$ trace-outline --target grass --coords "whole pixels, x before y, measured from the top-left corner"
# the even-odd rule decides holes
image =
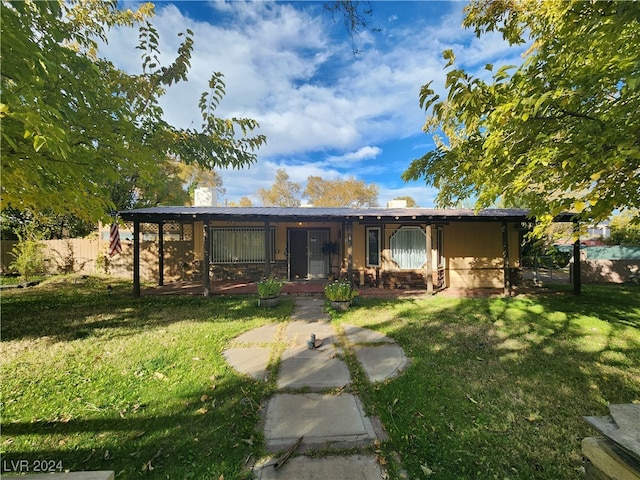
[[[3,291],[0,372],[2,379],[2,466],[21,460],[55,460],[68,470],[114,470],[117,478],[152,478],[241,479],[251,477],[244,464],[264,455],[264,441],[259,427],[262,402],[275,392],[275,382],[257,382],[237,373],[225,363],[221,351],[240,333],[269,323],[285,321],[292,311],[292,300],[284,299],[276,309],[259,309],[255,297],[130,297],[131,285],[106,279],[68,277],[27,289]],[[333,313],[337,327],[347,322],[377,330],[397,340],[412,361],[402,376],[380,384],[369,384],[348,350],[344,353],[354,380],[353,387],[369,413],[380,417],[391,438],[380,446],[380,453],[389,463],[391,478],[399,476],[398,458],[411,479],[582,479],[580,440],[595,433],[581,420],[583,415],[608,415],[607,403],[640,402],[640,292],[637,287],[585,287],[581,298],[562,292],[528,298],[455,299],[438,296],[405,301],[362,298],[358,307],[344,313]]]
[[[117,478],[248,478],[244,463],[262,452],[262,443],[255,425],[259,422],[261,401],[272,393],[273,383],[256,382],[236,373],[225,363],[222,353],[228,341],[242,332],[262,325],[287,319],[292,311],[293,301],[284,299],[276,309],[259,309],[255,297],[157,297],[131,298],[131,283],[112,283],[109,293],[104,279],[69,278],[24,290],[2,292],[2,353],[0,363],[2,379],[2,453],[4,469],[20,461],[55,460],[54,467],[72,470],[114,470]]]
[[[390,436],[384,446],[388,459],[399,456],[410,478],[451,479],[583,479],[581,439],[596,434],[582,420],[583,415],[608,415],[608,403],[640,403],[640,292],[637,287],[586,286],[581,297],[561,292],[529,298],[459,299],[439,297],[404,302],[363,299],[360,307],[344,314],[335,314],[336,322],[366,326],[394,338],[411,358],[411,365],[401,377],[373,386],[356,373],[356,386],[369,413],[380,417]]]

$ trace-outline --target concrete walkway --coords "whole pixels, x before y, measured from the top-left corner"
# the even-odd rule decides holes
[[[255,466],[254,473],[260,480],[281,479],[378,479],[387,477],[374,456],[368,454],[340,456],[330,454],[321,458],[311,458],[305,455],[317,450],[323,451],[373,445],[376,440],[384,441],[386,437],[377,419],[367,417],[358,397],[347,391],[352,378],[342,358],[341,344],[352,349],[370,381],[381,381],[400,374],[407,364],[407,360],[401,348],[391,339],[374,331],[351,325],[343,325],[344,335],[340,337],[331,324],[329,315],[324,311],[324,299],[316,297],[296,297],[294,311],[289,322],[260,327],[237,337],[224,353],[227,362],[237,370],[256,379],[269,379],[270,366],[278,366],[276,379],[278,391],[266,404],[263,426],[267,450],[274,455]],[[282,453],[297,442],[301,436],[303,440],[289,460],[277,470],[274,465]],[[315,348],[310,348],[309,342],[313,333],[316,339]]]

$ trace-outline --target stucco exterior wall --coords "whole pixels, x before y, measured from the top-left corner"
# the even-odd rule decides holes
[[[444,253],[447,263],[447,286],[454,288],[501,288],[504,284],[502,240],[502,224],[498,222],[478,223],[453,223],[444,227]],[[508,224],[509,268],[519,268],[519,232],[515,224]]]
[[[504,287],[502,227],[502,222],[468,222],[442,225],[432,225],[433,236],[438,228],[443,229],[444,238],[443,250],[446,286],[456,288],[500,288]],[[376,272],[400,272],[411,273],[416,277],[426,275],[426,264],[423,269],[401,270],[391,256],[390,239],[394,232],[401,228],[402,224],[387,224],[381,227],[381,259],[379,269],[366,266],[366,224],[353,223],[353,269],[369,277],[375,276]],[[517,224],[511,223],[507,225],[508,230],[509,268],[519,268],[520,235]],[[435,237],[432,243],[432,266],[435,285],[438,266],[438,256]],[[346,269],[346,256],[343,264]],[[427,226],[420,226],[423,230]]]

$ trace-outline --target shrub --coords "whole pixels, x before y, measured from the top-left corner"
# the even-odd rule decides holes
[[[279,296],[282,290],[284,283],[276,277],[268,277],[258,282],[257,286],[258,294],[260,298],[269,298]]]
[[[20,238],[20,240],[14,247],[11,253],[15,260],[9,266],[17,271],[23,280],[28,280],[34,277],[40,276],[45,273],[44,245],[37,240],[32,238]]]
[[[329,301],[349,301],[355,298],[358,294],[357,290],[353,290],[351,283],[345,280],[340,280],[330,283],[325,286],[325,295]]]
[[[74,251],[72,242],[68,238],[65,243],[66,248],[64,254],[57,251],[54,251],[58,258],[55,259],[57,266],[58,273],[63,274],[70,274],[75,272],[78,266]]]
[[[96,269],[104,273],[108,275],[111,267],[111,258],[105,249],[97,254],[96,261]]]

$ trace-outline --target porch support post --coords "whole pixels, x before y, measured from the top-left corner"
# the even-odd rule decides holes
[[[574,221],[574,234],[576,235],[576,239],[573,245],[573,269],[572,273],[573,283],[573,290],[575,295],[581,295],[581,263],[580,246],[579,225],[577,221]]]
[[[433,269],[432,246],[432,229],[431,224],[427,224],[425,229],[426,239],[426,251],[427,255],[426,262],[426,283],[427,293],[433,294]]]
[[[350,283],[353,279],[353,224],[351,220],[346,221],[347,258],[347,277]]]
[[[265,260],[265,268],[264,266],[265,277],[269,277],[271,274],[271,252],[272,248],[271,247],[270,224],[268,220],[265,220],[264,225],[264,240],[265,256],[264,254]]]
[[[158,225],[158,266],[159,274],[158,285],[163,287],[164,283],[164,245],[163,228],[164,222],[160,222]]]
[[[139,220],[134,220],[133,239],[133,297],[140,297],[140,229],[140,224]]]
[[[203,248],[204,252],[203,267],[203,275],[204,291],[203,293],[205,297],[210,297],[210,268],[209,264],[210,260],[210,231],[209,220],[205,219],[204,223],[203,238]]]
[[[506,297],[510,294],[510,290],[509,265],[509,249],[508,226],[508,222],[502,222],[502,239],[503,261],[503,267],[504,283],[503,292]]]

